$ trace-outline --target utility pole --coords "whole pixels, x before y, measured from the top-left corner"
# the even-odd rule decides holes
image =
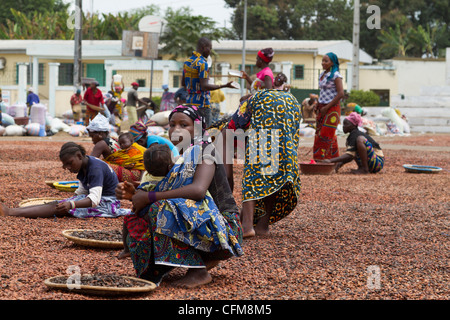
[[[242,58],[242,63],[241,70],[244,71],[245,71],[246,50],[246,43],[247,23],[247,0],[244,0],[244,13],[243,32],[243,39]],[[246,81],[245,79],[241,79],[241,96],[245,95],[244,94],[244,90]]]
[[[360,24],[360,0],[354,0],[354,10],[353,33],[353,45],[352,68],[352,90],[359,90],[359,51],[360,45],[359,47]]]
[[[77,89],[81,89],[81,77],[82,55],[82,0],[76,0],[75,11],[75,34],[74,39],[75,43],[74,48],[75,46],[74,55],[74,64],[73,83],[76,91]]]

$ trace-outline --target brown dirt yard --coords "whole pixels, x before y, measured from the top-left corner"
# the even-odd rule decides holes
[[[170,283],[184,275],[184,269],[176,269],[152,292],[135,296],[123,296],[113,298],[124,300],[341,300],[446,300],[450,298],[449,286],[450,236],[449,214],[450,208],[449,178],[450,160],[450,134],[414,134],[410,136],[376,137],[386,155],[385,167],[380,174],[360,176],[349,174],[354,164],[343,166],[340,172],[325,176],[301,175],[302,188],[300,203],[288,217],[271,226],[271,236],[263,238],[257,237],[244,241],[245,256],[223,262],[211,272],[214,280],[209,284],[192,290],[176,288]],[[69,267],[78,265],[82,274],[101,273],[135,276],[131,260],[117,260],[118,249],[95,249],[74,244],[60,234],[64,229],[121,229],[122,219],[93,218],[84,220],[72,218],[35,219],[0,217],[0,300],[94,300],[107,298],[50,289],[44,285],[44,279],[59,275],[66,275]],[[61,144],[70,140],[82,143],[90,152],[92,145],[89,138],[75,138],[62,134],[43,138],[21,137],[0,137],[0,201],[8,206],[17,206],[23,199],[49,197],[67,198],[70,194],[50,188],[45,184],[45,180],[74,180],[75,176],[63,170],[58,155]],[[444,168],[439,174],[415,174],[404,171],[403,164],[429,165]],[[312,138],[303,138],[300,145],[299,161],[310,161]],[[240,184],[243,165],[237,165],[235,175],[235,197],[241,205]],[[344,151],[345,138],[339,137],[339,144]],[[124,206],[129,208],[131,203],[123,202]]]

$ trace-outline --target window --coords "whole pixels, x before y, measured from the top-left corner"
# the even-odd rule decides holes
[[[38,84],[40,85],[44,85],[44,65],[43,63],[39,63],[38,72]],[[27,66],[27,85],[31,85],[33,77],[33,68],[32,63],[28,65]],[[16,84],[18,84],[19,77],[18,73],[19,71],[19,66],[20,65],[16,64]]]
[[[93,63],[91,64],[86,64],[86,73],[88,78],[94,78],[99,84],[99,86],[105,86],[105,82],[106,72],[104,66],[104,64],[97,64]]]
[[[295,65],[294,68],[294,79],[304,79],[304,65]]]
[[[181,76],[179,75],[173,75],[173,87],[180,87],[181,85]]]
[[[245,72],[250,76],[257,73],[256,70],[256,66],[254,65],[245,65]],[[240,63],[237,69],[237,70],[241,70],[242,63],[241,65]]]
[[[74,70],[74,66],[73,63],[60,63],[59,70],[58,84],[61,86],[69,85],[73,85]]]
[[[141,87],[145,87],[146,85],[146,80],[144,79],[138,79],[137,82],[140,88]]]

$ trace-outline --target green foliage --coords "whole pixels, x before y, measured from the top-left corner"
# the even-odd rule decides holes
[[[161,53],[170,55],[172,59],[185,58],[191,55],[194,50],[196,50],[198,39],[202,37],[207,37],[211,40],[219,40],[223,38],[225,34],[225,30],[222,28],[215,28],[216,22],[207,17],[191,15],[191,9],[184,7],[183,8],[176,10],[169,8],[167,9],[165,17],[167,24],[164,34],[161,36],[160,41],[165,44],[165,45]]]
[[[360,17],[360,47],[375,58],[383,59],[398,56],[407,56],[420,57],[424,54],[431,56],[440,56],[442,49],[450,46],[450,1],[446,0],[361,0]],[[247,19],[247,39],[252,40],[267,39],[290,40],[288,39],[335,40],[346,39],[352,42],[353,14],[353,1],[341,0],[248,0]],[[232,19],[234,38],[242,39],[243,23],[244,0],[225,0],[228,6],[235,9]],[[366,12],[369,5],[377,5],[381,11],[381,29],[367,29],[366,22],[371,14]]]
[[[378,106],[380,102],[380,97],[375,93],[371,91],[357,90],[351,90],[349,94],[349,98],[347,99],[347,103],[355,103],[361,106],[361,107],[366,106]]]

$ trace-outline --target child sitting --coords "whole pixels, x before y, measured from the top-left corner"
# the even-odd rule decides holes
[[[153,191],[156,185],[167,175],[174,164],[172,160],[172,154],[168,145],[164,144],[152,144],[144,153],[144,164],[146,171],[143,177],[140,185],[138,189],[141,189],[145,191]],[[130,256],[129,248],[127,246],[126,239],[130,228],[131,229],[136,228],[140,225],[134,223],[138,219],[144,219],[139,217],[136,211],[134,215],[130,216],[124,220],[123,229],[123,238],[124,250],[119,254],[118,258],[123,259]],[[130,182],[124,182],[124,188],[127,189],[127,185]]]
[[[77,174],[77,179],[80,180],[79,187],[75,192],[75,196],[62,200],[40,205],[16,208],[8,208],[0,203],[0,216],[14,216],[32,218],[60,216],[68,215],[80,218],[97,217],[116,217],[131,214],[130,210],[126,209],[120,208],[120,202],[115,195],[115,190],[118,183],[117,177],[108,165],[98,158],[86,155],[86,151],[84,147],[73,142],[67,142],[62,146],[59,156],[64,169]]]
[[[343,120],[343,129],[344,133],[350,133],[346,141],[347,151],[341,156],[323,161],[323,162],[336,163],[336,173],[342,165],[355,160],[358,166],[357,170],[350,171],[355,174],[360,174],[377,173],[384,167],[384,155],[380,146],[372,137],[358,129],[362,122],[361,115],[356,112],[353,112]]]

